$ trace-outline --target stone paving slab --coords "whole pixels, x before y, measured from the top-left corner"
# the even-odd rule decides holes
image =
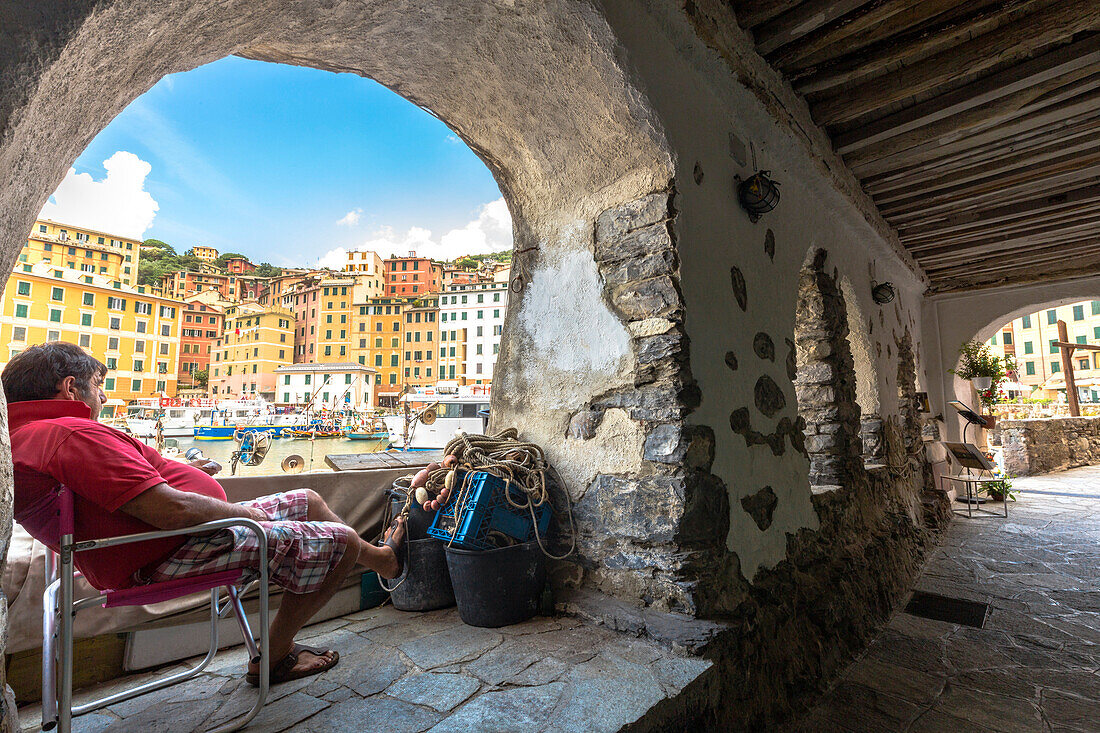
[[[956,517],[929,558],[914,588],[987,603],[991,606],[982,629],[921,618],[899,611],[814,708],[787,726],[789,731],[986,732],[1100,732],[1100,466],[1014,480],[1022,492],[1010,508],[1009,517]]]
[[[501,629],[481,629],[463,625],[455,609],[423,613],[404,613],[387,606],[327,621],[303,630],[301,640],[341,651],[341,663],[325,673],[273,687],[264,709],[247,729],[266,733],[359,730],[410,733],[456,731],[536,732],[617,731],[636,722],[656,705],[688,704],[684,690],[712,670],[711,662],[629,634],[587,624],[573,617],[542,617]],[[200,733],[246,714],[255,699],[255,690],[240,679],[245,669],[245,654],[238,648],[221,652],[205,673],[188,682],[112,706],[74,720],[74,733],[153,731],[157,733]],[[76,693],[76,703],[145,680],[149,675],[139,674]],[[37,730],[41,718],[38,706],[20,709],[23,730]]]

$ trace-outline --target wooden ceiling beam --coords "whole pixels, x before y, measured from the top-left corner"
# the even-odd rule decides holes
[[[1059,268],[1057,262],[1037,270],[1033,268],[1018,268],[1014,271],[1010,271],[983,277],[947,277],[933,282],[930,293],[945,293],[965,291],[971,292],[1009,285],[1015,285],[1039,282],[1049,282],[1079,277],[1083,274],[1092,274],[1100,271],[1100,257],[1080,259]]]
[[[967,184],[980,182],[1002,176],[1008,181],[1012,175],[1050,165],[1054,166],[1074,160],[1074,156],[1084,156],[1100,150],[1100,127],[1090,134],[1062,142],[1054,141],[1041,151],[1027,151],[999,160],[978,163],[967,169],[958,170],[926,179],[915,181],[911,185],[872,196],[878,206],[886,206],[899,201],[910,200],[918,196],[928,196],[940,191],[956,189]]]
[[[1034,198],[1037,192],[1054,192],[1083,181],[1095,182],[1089,179],[1100,179],[1100,153],[1087,156],[1079,156],[1056,164],[1043,164],[1033,169],[1025,169],[1004,180],[994,179],[981,184],[972,183],[927,196],[916,196],[891,206],[879,207],[884,217],[897,228],[902,221],[928,216],[946,208],[960,210],[965,207],[974,207],[982,204],[1009,203],[1020,199]]]
[[[972,78],[1009,61],[1024,59],[1037,50],[1070,38],[1077,33],[1100,28],[1100,4],[1069,2],[1048,6],[1027,16],[1027,33],[1022,32],[1016,24],[1002,26],[957,47],[946,50],[883,77],[838,90],[835,94],[811,104],[812,117],[820,124],[827,126],[853,120],[924,93],[930,92],[957,79]]]
[[[1032,269],[1040,270],[1044,266],[1052,263],[1067,262],[1073,257],[1089,256],[1093,255],[1100,256],[1100,237],[1094,234],[1073,242],[1060,242],[1050,246],[1019,253],[1011,258],[996,256],[949,267],[937,268],[928,274],[933,281],[947,277],[985,274],[1009,270]]]
[[[1100,201],[1100,184],[1082,187],[1057,194],[1028,200],[1023,202],[976,211],[962,212],[950,212],[928,223],[899,229],[898,233],[903,242],[910,237],[937,236],[965,230],[972,227],[982,227],[1029,217],[1043,212],[1067,210],[1078,205],[1089,205]]]
[[[1005,138],[957,153],[937,158],[924,163],[911,165],[888,173],[865,177],[861,182],[865,191],[872,195],[882,194],[918,183],[958,174],[980,165],[1002,161],[1026,152],[1041,154],[1052,147],[1056,147],[1064,141],[1070,141],[1100,133],[1100,109],[1075,124],[1060,124]]]
[[[899,169],[907,165],[924,163],[933,158],[960,152],[1048,125],[1062,124],[1083,115],[1095,115],[1100,105],[1100,75],[1093,74],[1049,96],[1043,96],[1019,107],[1015,107],[1016,99],[1006,98],[988,107],[972,110],[963,115],[934,124],[916,134],[895,137],[843,157],[856,176],[867,176]],[[1020,97],[1031,96],[1026,91]]]
[[[758,53],[766,55],[847,14],[867,4],[870,0],[805,0],[783,14],[761,25],[752,31]]]
[[[877,120],[850,132],[834,137],[834,148],[843,155],[877,142],[925,127],[931,124],[982,106],[1016,93],[1034,90],[1039,86],[1083,69],[1091,73],[1100,67],[1100,34],[1078,41],[988,76],[956,89]]]
[[[950,14],[946,19],[929,27],[918,27],[909,32],[890,37],[815,68],[811,74],[794,78],[792,83],[797,91],[805,95],[819,95],[831,92],[840,87],[858,84],[929,57],[1010,23],[1038,9],[1051,4],[1052,0],[1010,0],[1006,2],[980,5],[965,15]]]
[[[958,0],[876,0],[808,34],[797,42],[768,57],[771,64],[790,78],[798,78],[806,68],[832,60],[886,38],[892,37],[930,19],[960,7]]]
[[[922,254],[928,250],[943,246],[967,246],[1006,237],[1023,236],[1041,226],[1050,225],[1060,228],[1069,227],[1082,219],[1091,217],[1100,212],[1100,201],[1087,204],[1082,204],[1057,211],[1040,214],[1034,214],[1023,220],[1018,219],[991,226],[972,229],[952,234],[942,233],[933,233],[917,239],[902,240],[906,249],[915,255]]]
[[[743,29],[748,30],[777,16],[799,4],[800,0],[734,0],[733,5],[734,13],[738,23]]]
[[[1075,238],[1100,231],[1100,217],[1094,216],[1082,217],[1070,225],[1065,222],[1032,227],[1012,233],[962,245],[946,244],[924,249],[920,252],[913,252],[914,256],[926,267],[935,267],[946,262],[966,262],[978,255],[989,255],[1011,251],[1019,251],[1034,245],[1041,245]]]

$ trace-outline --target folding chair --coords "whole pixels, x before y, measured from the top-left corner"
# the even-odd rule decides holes
[[[261,557],[267,557],[267,540],[263,527],[251,519],[238,518],[218,520],[178,530],[148,532],[124,536],[74,542],[74,499],[71,491],[63,486],[59,492],[60,507],[59,554],[47,549],[46,564],[47,585],[43,595],[43,669],[42,728],[49,731],[56,726],[60,733],[70,733],[72,718],[197,676],[205,669],[218,651],[218,620],[232,610],[239,624],[251,662],[259,666],[260,685],[257,702],[242,720],[219,727],[215,733],[227,733],[244,727],[257,715],[266,701],[269,685],[269,648],[268,563],[259,563],[259,608],[260,642],[258,648],[236,587],[247,571],[233,570],[112,591],[74,601],[74,553],[89,550],[173,536],[198,534],[238,526],[249,528],[259,539]],[[203,661],[196,667],[74,707],[72,703],[73,652],[73,625],[76,612],[96,604],[106,608],[150,604],[206,590],[210,591],[211,616],[210,647]],[[229,597],[221,605],[219,588],[225,586]]]

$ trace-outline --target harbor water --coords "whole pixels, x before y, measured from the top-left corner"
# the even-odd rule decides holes
[[[327,454],[355,454],[380,452],[386,449],[388,441],[351,440],[343,437],[309,439],[274,439],[270,441],[270,448],[261,464],[254,466],[238,464],[236,476],[260,476],[284,473],[279,464],[290,455],[302,456],[304,467],[303,472],[327,472],[333,469],[324,462]],[[166,447],[175,444],[179,449],[179,455],[173,457],[185,462],[184,454],[194,446],[202,451],[205,457],[222,464],[223,470],[218,477],[229,476],[231,458],[238,445],[232,440],[196,440],[192,438],[165,438]],[[150,445],[155,445],[155,438],[140,439]]]

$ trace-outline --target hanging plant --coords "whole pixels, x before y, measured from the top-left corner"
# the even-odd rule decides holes
[[[970,341],[963,344],[960,348],[961,357],[959,367],[948,371],[963,379],[974,381],[979,398],[984,406],[990,406],[999,401],[999,386],[1005,379],[1009,371],[1014,371],[1016,367],[1014,359],[1010,356],[998,357],[993,354],[987,345],[977,341]]]

